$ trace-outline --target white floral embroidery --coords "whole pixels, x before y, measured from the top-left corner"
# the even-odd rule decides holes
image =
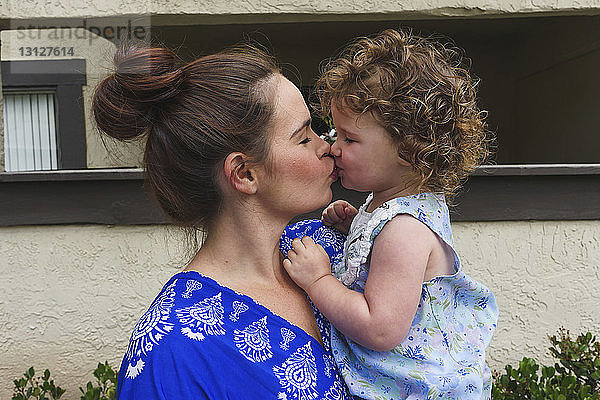
[[[331,371],[335,371],[334,362],[329,354],[323,354],[324,368],[324,372],[327,377],[331,377]]]
[[[234,341],[243,356],[253,362],[257,362],[264,361],[272,357],[273,355],[269,341],[269,332],[266,321],[267,317],[266,316],[254,322],[241,331],[238,330],[234,330]]]
[[[343,246],[343,242],[338,239],[336,232],[332,229],[328,227],[323,226],[318,228],[312,236],[313,240],[317,243],[321,243],[322,242],[330,246],[337,252],[341,250]]]
[[[323,400],[342,400],[344,397],[344,391],[342,385],[337,379],[332,386],[330,388],[325,394],[323,398]]]
[[[274,366],[273,371],[278,378],[281,385],[288,395],[295,400],[313,400],[317,398],[318,394],[316,388],[317,370],[314,356],[309,342],[300,348],[294,353],[280,366]]]
[[[157,297],[149,308],[140,319],[134,328],[126,354],[127,369],[124,377],[133,379],[141,373],[145,365],[143,358],[148,354],[161,339],[173,329],[174,324],[168,321],[171,309],[174,303],[175,292],[174,287],[177,281],[175,279],[172,284],[165,288],[161,294]]]
[[[287,253],[292,247],[292,241],[293,239],[287,235],[283,235],[280,240],[279,248],[282,254],[287,257]]]
[[[224,335],[225,333],[223,322],[224,311],[221,300],[221,291],[217,295],[203,300],[191,306],[176,310],[177,316],[182,326],[181,333],[191,339],[198,340],[204,340],[205,334],[212,335]]]
[[[198,281],[194,280],[188,280],[186,283],[186,290],[183,294],[182,292],[182,297],[187,298],[191,298],[193,290],[194,291],[199,290],[202,288],[202,284]]]
[[[233,306],[233,311],[230,313],[229,318],[231,321],[235,322],[239,319],[239,315],[244,312],[248,310],[250,308],[245,304],[244,303],[237,301],[233,301],[232,308]]]
[[[279,344],[280,348],[283,350],[289,350],[289,344],[296,336],[294,332],[287,328],[283,327],[281,330],[282,339],[283,339]]]

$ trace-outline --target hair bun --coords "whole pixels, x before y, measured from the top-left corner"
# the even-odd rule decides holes
[[[141,42],[124,42],[119,47],[114,56],[115,71],[99,83],[95,90],[92,105],[92,111],[99,129],[112,137],[123,140],[131,139],[146,133],[154,119],[153,111],[158,109],[179,95],[185,78],[183,70],[179,66],[179,59],[175,53],[169,49],[160,47],[151,47]]]

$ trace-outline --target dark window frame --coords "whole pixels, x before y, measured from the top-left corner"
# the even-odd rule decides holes
[[[83,169],[87,167],[87,158],[84,105],[83,103],[82,86],[86,84],[86,59],[69,59],[67,60],[28,60],[2,61],[0,66],[2,75],[2,91],[9,93],[13,91],[24,91],[53,90],[55,99],[55,121],[57,132],[57,141],[58,169]]]
[[[122,225],[164,224],[168,221],[145,185],[142,169],[110,169],[8,173],[0,173],[0,226],[90,223]],[[468,179],[451,207],[452,220],[456,222],[465,221],[575,220],[600,220],[600,164],[583,165],[514,165],[482,166]],[[333,185],[334,198],[345,198],[357,206],[361,204],[367,194],[344,190],[338,182]],[[314,212],[300,217],[319,218],[320,212]]]
[[[3,90],[56,88],[57,125],[60,155],[59,164],[62,170],[0,173],[0,226],[92,223],[128,225],[169,223],[144,183],[143,170],[132,168],[86,169],[85,127],[81,85],[86,84],[85,60],[50,60],[46,61],[1,61]],[[577,220],[600,220],[600,164],[531,165],[510,165],[482,166],[468,179],[456,198],[452,202],[451,212],[453,221]],[[334,199],[345,198],[357,206],[363,202],[367,194],[344,190],[338,182],[333,185]],[[297,218],[319,217],[320,212],[313,212]],[[17,73],[12,73],[13,66],[19,68]]]

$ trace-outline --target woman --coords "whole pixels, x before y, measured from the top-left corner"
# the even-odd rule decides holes
[[[297,399],[346,398],[345,389],[333,364],[328,343],[328,327],[317,310],[312,308],[304,292],[292,282],[282,267],[278,241],[287,222],[294,216],[326,205],[332,198],[330,186],[336,177],[328,145],[311,130],[309,112],[299,90],[280,73],[273,60],[261,51],[249,46],[241,46],[203,57],[180,67],[176,55],[166,48],[152,48],[131,44],[119,48],[114,59],[116,70],[97,86],[93,99],[93,113],[99,130],[115,138],[125,140],[147,136],[144,161],[147,178],[160,205],[175,223],[194,232],[203,229],[205,242],[185,270],[171,278],[135,327],[119,373],[118,399]]]

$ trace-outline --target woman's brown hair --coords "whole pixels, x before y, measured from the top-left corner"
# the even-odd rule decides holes
[[[323,116],[329,116],[332,102],[356,114],[371,113],[388,132],[396,144],[399,156],[410,163],[420,177],[420,190],[442,192],[448,195],[454,194],[463,179],[487,158],[489,141],[486,137],[485,112],[478,108],[476,100],[476,80],[471,77],[459,50],[436,41],[414,35],[407,31],[388,29],[373,37],[360,38],[344,49],[339,57],[332,60],[324,68],[316,86],[319,102],[316,106]]]
[[[154,47],[141,43],[126,42],[119,47],[114,56],[115,71],[98,83],[93,96],[92,111],[99,130],[117,139],[126,141],[140,137],[146,138],[143,164],[146,178],[161,207],[176,225],[187,228],[194,232],[208,229],[218,214],[223,199],[218,183],[218,175],[222,170],[222,162],[230,152],[239,151],[251,157],[252,162],[263,163],[268,157],[269,141],[266,131],[273,114],[273,102],[264,86],[279,70],[273,58],[263,51],[250,45],[240,45],[184,64],[174,52],[165,47]]]

